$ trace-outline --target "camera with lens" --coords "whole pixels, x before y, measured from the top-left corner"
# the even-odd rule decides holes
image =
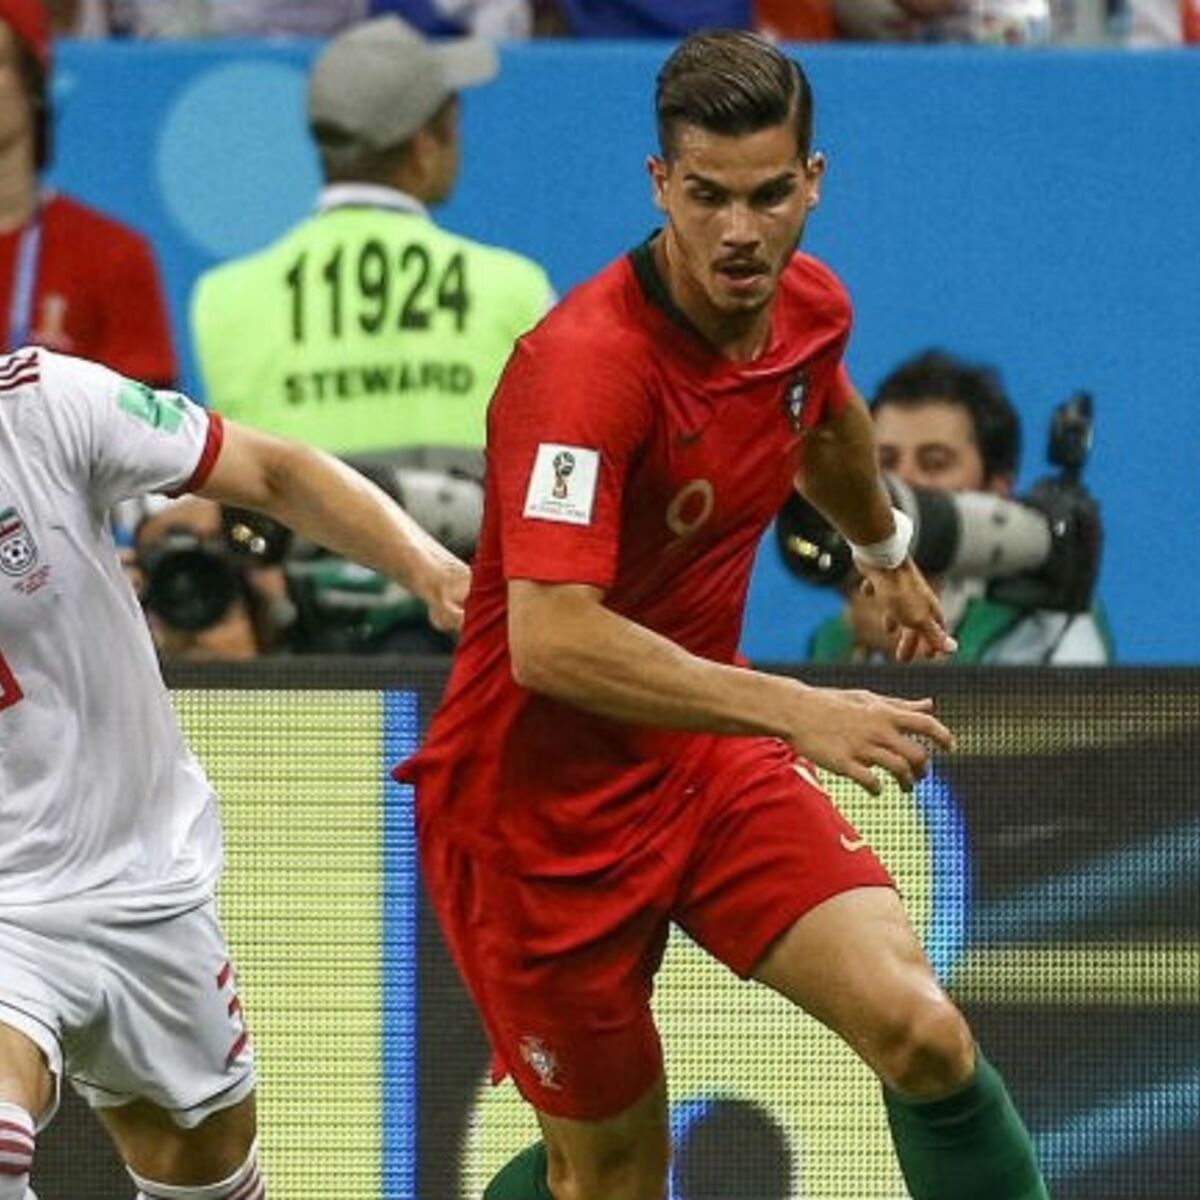
[[[1018,607],[1077,613],[1090,609],[1099,571],[1103,537],[1099,507],[1080,479],[1093,442],[1093,406],[1090,394],[1080,391],[1055,409],[1049,433],[1047,459],[1058,471],[1037,481],[1027,494],[1013,500],[984,492],[954,492],[910,487],[890,474],[884,478],[893,503],[913,520],[912,558],[925,574],[948,579],[969,577],[987,580],[989,598]],[[776,542],[786,568],[807,583],[836,587],[849,577],[853,568],[851,549],[842,535],[803,497],[793,492],[776,520]]]
[[[445,654],[453,648],[453,639],[429,626],[425,604],[397,582],[377,572],[307,544],[298,544],[285,564],[289,594],[297,611],[290,639],[292,650],[304,653],[374,653]],[[453,466],[414,465],[409,450],[351,457],[344,460],[388,494],[417,524],[460,558],[469,559],[474,551],[482,515],[482,486],[476,475]]]
[[[295,653],[445,653],[453,643],[428,625],[425,606],[418,597],[382,574],[332,554],[293,534],[268,516],[241,508],[221,507],[219,531],[203,534],[183,523],[167,527],[162,535],[138,548],[137,563],[144,575],[143,604],[165,625],[185,633],[198,634],[222,622],[239,601],[247,602],[261,649],[283,647]],[[482,487],[478,479],[463,471],[412,466],[397,454],[348,463],[377,484],[428,532],[462,558],[472,555],[482,515]],[[267,566],[280,566],[287,596],[261,596],[248,571]]]
[[[247,598],[246,570],[251,567],[277,565],[284,560],[291,544],[291,532],[266,516],[241,509],[223,506],[219,533],[205,537],[186,525],[168,526],[160,539],[139,548],[136,560],[144,575],[143,604],[169,626],[191,633],[201,632],[222,622],[238,600]]]

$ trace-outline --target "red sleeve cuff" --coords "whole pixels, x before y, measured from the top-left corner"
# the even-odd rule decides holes
[[[206,437],[200,457],[194,470],[186,482],[170,494],[176,496],[197,491],[205,485],[220,454],[224,436],[223,421],[219,413],[209,410]]]

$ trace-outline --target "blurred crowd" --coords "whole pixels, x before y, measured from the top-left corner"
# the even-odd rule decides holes
[[[1200,0],[47,0],[57,34],[80,37],[184,38],[226,36],[328,36],[372,16],[395,14],[430,36],[470,34],[501,40],[537,37],[629,38],[675,38],[704,27],[753,28],[779,39],[802,41],[850,40],[855,41],[1034,43],[1167,45],[1200,41]]]

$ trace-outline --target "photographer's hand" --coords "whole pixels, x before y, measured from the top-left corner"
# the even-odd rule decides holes
[[[862,589],[881,607],[885,626],[891,634],[898,635],[893,653],[896,660],[902,663],[947,657],[957,649],[957,644],[947,631],[941,607],[936,595],[910,557],[896,569],[886,570],[858,564],[863,576]]]

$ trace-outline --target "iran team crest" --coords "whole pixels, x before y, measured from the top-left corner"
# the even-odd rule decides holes
[[[809,396],[809,382],[807,372],[801,368],[794,376],[784,392],[783,406],[793,433],[799,435],[803,430],[802,421],[804,408]]]
[[[37,548],[31,533],[20,514],[15,507],[9,506],[0,511],[0,571],[11,576],[24,576],[39,562]]]

